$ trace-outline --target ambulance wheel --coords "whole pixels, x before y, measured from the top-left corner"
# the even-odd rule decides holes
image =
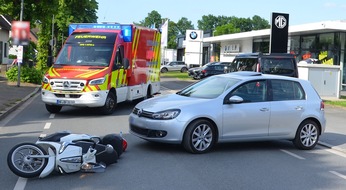
[[[51,113],[57,113],[61,111],[62,107],[62,106],[53,105],[45,104],[47,111]]]
[[[101,112],[105,115],[109,115],[113,113],[117,104],[117,101],[116,96],[113,92],[109,92],[109,93],[106,99],[105,104],[105,105],[101,107]]]

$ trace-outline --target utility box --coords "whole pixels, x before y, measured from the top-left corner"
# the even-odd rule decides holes
[[[342,67],[333,65],[315,64],[298,64],[298,68],[299,78],[307,80],[309,80],[312,84],[321,97],[322,98],[334,98],[339,99],[340,97],[340,78],[341,68]]]

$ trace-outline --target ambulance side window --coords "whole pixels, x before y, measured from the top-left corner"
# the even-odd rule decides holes
[[[123,51],[120,50],[124,48],[120,47],[119,47],[116,52],[115,63],[114,61],[113,70],[124,68],[123,67],[123,63],[122,61],[124,56],[123,55]]]

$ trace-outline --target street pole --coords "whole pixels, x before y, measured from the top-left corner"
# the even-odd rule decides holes
[[[17,61],[18,67],[18,75],[17,82],[17,86],[20,87],[20,71],[21,61],[19,62]],[[22,21],[23,17],[23,12],[24,0],[21,0],[21,6],[20,17],[20,21]],[[22,50],[22,47],[19,47],[19,49],[21,48]],[[18,56],[17,54],[17,59],[18,61]],[[23,51],[20,52],[23,53]],[[22,55],[19,56],[22,57]]]

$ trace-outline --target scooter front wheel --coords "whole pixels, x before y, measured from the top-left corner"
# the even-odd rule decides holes
[[[12,172],[21,177],[28,178],[38,177],[44,169],[46,166],[48,162],[48,158],[40,157],[41,156],[47,155],[47,153],[44,149],[37,145],[32,143],[23,143],[17,145],[10,150],[7,157],[7,162],[8,166]]]

